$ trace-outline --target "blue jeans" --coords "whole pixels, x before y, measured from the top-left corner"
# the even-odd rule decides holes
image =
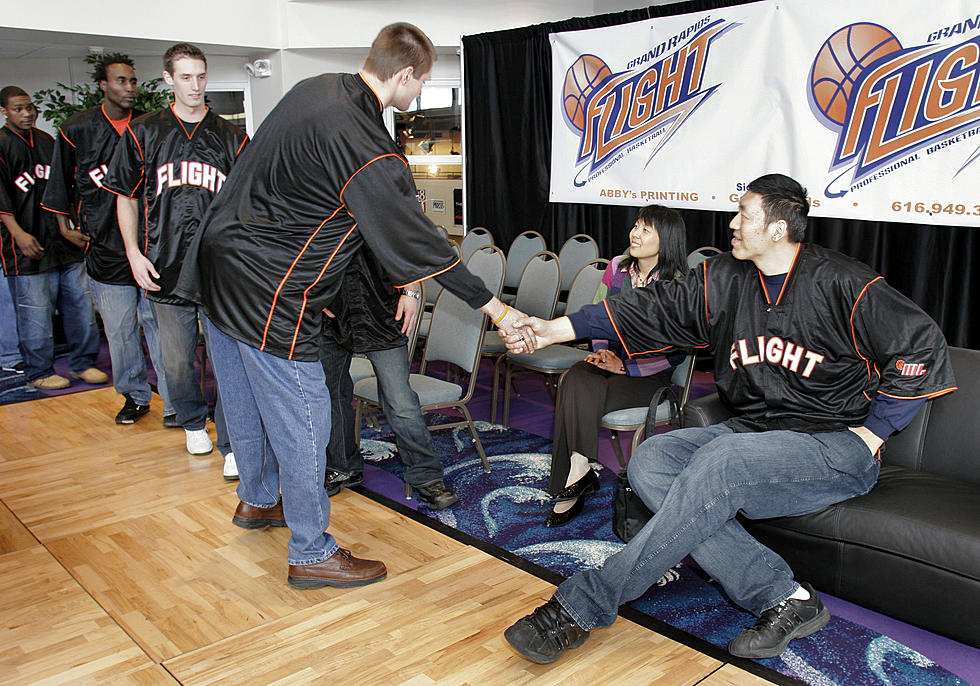
[[[199,430],[205,427],[208,409],[201,384],[201,377],[195,366],[200,331],[198,321],[198,308],[193,305],[174,305],[151,301],[157,324],[169,399],[179,423],[187,430]]]
[[[90,279],[107,338],[112,366],[114,387],[119,394],[128,395],[139,405],[149,405],[151,398],[151,389],[147,379],[147,372],[140,329],[141,322],[151,357],[157,370],[158,390],[164,404],[164,415],[172,413],[167,390],[156,320],[151,306],[137,286],[109,284]]]
[[[325,451],[330,432],[330,398],[320,363],[291,361],[268,354],[231,338],[207,321],[210,356],[223,401],[223,409],[240,476],[237,493],[240,500],[255,507],[266,508],[275,505],[282,498],[284,516],[291,533],[289,544],[289,565],[315,564],[333,555],[339,546],[326,530],[329,525],[330,503],[323,486],[325,473]]]
[[[22,361],[19,345],[16,308],[15,308],[10,285],[7,278],[0,275],[0,366],[11,368]]]
[[[628,470],[631,487],[656,514],[624,548],[608,558],[600,568],[576,574],[559,586],[555,597],[583,629],[612,625],[620,605],[639,597],[668,570],[688,555],[721,584],[732,601],[757,615],[785,599],[797,589],[790,567],[777,555],[754,539],[734,518],[738,511],[753,519],[807,514],[869,491],[877,480],[879,462],[857,435],[847,430],[814,434],[785,431],[735,433],[722,423],[713,426],[682,429],[645,440],[633,455]]]
[[[9,280],[12,294],[17,307],[17,322],[26,379],[31,382],[54,374],[53,316],[56,307],[61,314],[66,338],[70,347],[69,366],[71,374],[79,374],[94,365],[98,353],[100,342],[92,300],[82,262],[77,262],[38,274],[13,276]]]
[[[405,481],[414,486],[425,486],[443,479],[443,467],[435,449],[431,434],[423,420],[418,397],[409,384],[409,363],[406,345],[390,349],[365,353],[373,368],[378,381],[379,396],[384,414],[395,435],[400,458],[406,467]],[[321,336],[320,356],[332,402],[332,426],[327,456],[327,464],[330,469],[346,473],[363,472],[363,459],[358,447],[360,435],[358,427],[354,427],[353,386],[349,371],[351,353],[327,336]]]

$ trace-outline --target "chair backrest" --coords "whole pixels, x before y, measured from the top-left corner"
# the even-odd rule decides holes
[[[504,288],[517,288],[524,269],[531,257],[537,253],[546,250],[546,242],[542,235],[535,231],[530,230],[522,233],[515,238],[510,247],[507,254],[507,269],[504,281]]]
[[[434,279],[428,280],[429,286],[424,292],[424,298],[423,302],[428,306],[433,305],[441,292],[442,292],[443,286]],[[460,250],[459,245],[451,241],[448,241],[459,256]],[[445,232],[445,229],[437,226],[436,228]]]
[[[493,238],[487,229],[480,227],[475,227],[467,231],[460,245],[461,257],[465,263],[477,248],[487,245],[495,244]]]
[[[475,250],[466,263],[468,269],[482,280],[486,288],[499,298],[503,276],[506,270],[506,261],[502,251],[496,245],[486,245]]]
[[[598,247],[595,241],[591,236],[584,234],[576,234],[568,239],[561,248],[558,254],[564,276],[560,287],[560,291],[567,291],[579,270],[587,263],[599,256]]]
[[[517,309],[526,314],[546,319],[552,318],[557,301],[562,271],[558,258],[551,251],[541,251],[532,256],[522,273],[513,305]]]
[[[723,251],[716,247],[715,246],[707,246],[702,246],[690,252],[687,257],[688,268],[693,269],[712,256],[716,254],[721,254]]]
[[[578,311],[583,305],[592,304],[606,268],[609,261],[603,258],[598,258],[589,262],[581,268],[572,281],[568,293],[564,314],[571,314]]]
[[[475,371],[479,362],[484,336],[487,325],[487,317],[481,310],[474,309],[445,289],[434,306],[425,348],[419,373],[425,374],[428,363],[438,361],[448,362],[456,365],[471,375],[470,388],[471,392],[476,375]],[[499,268],[495,282],[486,283],[488,289],[499,294],[502,284],[504,269],[502,252],[497,249],[491,253],[499,255]]]

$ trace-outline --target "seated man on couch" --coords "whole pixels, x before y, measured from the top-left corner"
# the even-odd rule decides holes
[[[683,429],[649,438],[635,451],[628,469],[631,487],[656,514],[624,548],[606,560],[601,568],[578,573],[560,585],[551,600],[510,627],[504,635],[515,649],[533,662],[547,663],[586,641],[592,629],[613,624],[619,606],[638,597],[688,554],[722,586],[731,600],[760,618],[732,639],[728,648],[733,655],[757,659],[778,656],[792,639],[816,633],[829,622],[829,614],[810,584],[797,582],[784,560],[750,536],[735,518],[738,511],[751,518],[802,515],[868,492],[877,481],[880,444],[909,423],[926,399],[956,390],[944,338],[934,321],[863,264],[819,246],[803,243],[808,211],[806,192],[797,181],[774,173],[751,182],[732,221],[732,252],[714,257],[683,279],[657,282],[555,320],[524,319],[514,325],[533,329],[534,336],[519,328],[506,339],[514,351],[586,337],[618,338],[631,356],[678,347],[712,347],[719,395],[734,412],[733,419],[712,426]]]

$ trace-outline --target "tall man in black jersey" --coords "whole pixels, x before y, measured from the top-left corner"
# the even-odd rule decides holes
[[[7,120],[0,133],[0,261],[9,283],[16,308],[21,350],[28,384],[46,391],[69,387],[70,381],[54,372],[53,316],[56,307],[61,314],[67,340],[71,348],[69,359],[69,375],[95,385],[108,381],[106,374],[93,366],[100,346],[92,301],[86,284],[81,250],[61,236],[54,215],[42,210],[41,203],[48,177],[54,142],[51,136],[35,128],[37,111],[28,94],[16,85],[0,89],[0,112]]]
[[[168,391],[178,420],[185,430],[187,452],[196,455],[210,454],[213,445],[205,427],[207,407],[194,366],[199,330],[197,306],[173,292],[188,247],[204,213],[222,186],[248,138],[242,130],[211,111],[204,101],[208,67],[204,53],[195,46],[183,43],[172,46],[164,56],[163,80],[174,89],[174,101],[167,107],[134,120],[115,150],[103,186],[117,195],[118,220],[132,273],[138,285],[146,290],[157,318]],[[215,418],[219,434],[224,433],[220,386]]]
[[[302,81],[290,90],[270,113],[202,223],[197,269],[184,268],[180,292],[187,297],[202,297],[208,315],[212,360],[224,396],[225,412],[241,478],[238,491],[241,502],[232,521],[242,527],[289,526],[289,584],[302,588],[363,585],[386,577],[384,563],[351,557],[328,533],[330,502],[324,489],[325,450],[330,434],[330,399],[318,355],[324,308],[329,307],[340,289],[343,273],[356,251],[366,244],[397,287],[434,276],[451,292],[487,313],[498,325],[508,328],[516,317],[461,264],[457,254],[420,211],[411,172],[383,122],[383,109],[392,105],[405,110],[419,94],[437,56],[431,42],[418,28],[398,23],[381,30],[360,74],[325,74]]]
[[[149,411],[151,395],[140,331],[141,322],[157,372],[158,390],[164,402],[164,418],[174,413],[169,403],[155,317],[148,301],[143,297],[131,271],[117,220],[115,195],[103,191],[102,186],[113,151],[132,120],[144,113],[134,109],[138,83],[132,60],[126,54],[105,54],[96,64],[92,76],[105,96],[101,105],[72,115],[58,128],[51,174],[43,200],[44,208],[55,213],[63,236],[84,250],[86,267],[109,345],[115,390],[126,399],[114,420],[119,424],[132,424]]]
[[[519,323],[532,327],[538,347],[582,337],[618,338],[631,356],[678,347],[712,347],[719,395],[736,416],[715,426],[682,429],[649,438],[635,451],[628,469],[630,485],[655,515],[638,534],[599,568],[578,573],[560,585],[553,598],[504,632],[511,645],[531,661],[547,663],[585,642],[593,628],[612,625],[620,605],[638,597],[688,554],[723,587],[730,600],[760,617],[757,623],[734,637],[727,648],[737,657],[768,658],[780,654],[792,639],[808,636],[826,626],[830,616],[811,585],[798,583],[786,562],[751,536],[734,517],[739,511],[751,519],[803,515],[867,492],[876,482],[880,464],[878,450],[885,438],[909,424],[926,399],[956,390],[943,335],[927,315],[863,264],[815,244],[803,243],[808,211],[806,192],[797,181],[772,173],[751,182],[732,221],[732,252],[711,258],[681,280],[655,282],[550,322],[534,318]],[[510,336],[509,345],[524,345],[519,336]]]

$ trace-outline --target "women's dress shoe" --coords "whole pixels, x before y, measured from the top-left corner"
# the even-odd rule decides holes
[[[578,498],[583,494],[596,491],[599,487],[599,480],[594,470],[589,468],[587,473],[577,481],[558,492],[552,499],[557,502],[562,502],[574,500]]]
[[[561,513],[553,511],[550,513],[544,523],[545,527],[553,528],[565,525],[583,511],[585,497],[580,497],[571,508]]]

